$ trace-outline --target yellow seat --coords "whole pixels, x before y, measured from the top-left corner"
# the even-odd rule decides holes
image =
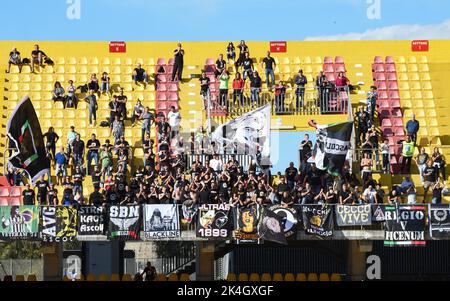
[[[333,273],[331,276],[330,280],[333,281],[342,281],[341,275],[337,273]]]
[[[77,72],[79,74],[83,74],[87,73],[88,69],[86,65],[82,65],[78,67]]]
[[[418,81],[420,80],[419,73],[415,72],[410,72],[408,75],[409,80],[412,81]]]
[[[424,72],[420,73],[420,80],[425,81],[430,81],[431,79],[430,74],[427,72]]]
[[[294,274],[290,273],[286,273],[284,277],[284,281],[288,281],[290,282],[295,281],[295,279]]]
[[[77,59],[74,57],[69,57],[67,60],[66,64],[71,65],[76,65],[77,63]]]
[[[260,277],[258,273],[251,273],[249,279],[249,281],[251,281],[255,282],[260,281]]]
[[[111,62],[109,58],[105,57],[101,59],[103,60],[102,61],[101,64],[104,65],[110,65]]]
[[[37,281],[37,279],[36,275],[32,274],[31,274],[27,276],[27,281],[31,281],[32,282]]]
[[[185,273],[182,273],[180,276],[180,281],[190,281],[190,279],[189,274]]]
[[[97,57],[92,57],[90,58],[89,59],[89,64],[92,65],[98,65],[99,61]]]
[[[427,128],[423,127],[420,127],[418,133],[417,132],[418,136],[426,136],[424,137],[428,136],[428,133]]]
[[[318,281],[318,277],[316,273],[309,273],[307,277],[307,281]]]
[[[414,56],[410,56],[408,59],[408,63],[411,64],[416,64],[417,62],[417,58]]]
[[[76,280],[76,281],[81,282],[81,281],[85,281],[85,279],[84,275],[80,274]]]
[[[407,72],[407,68],[405,64],[398,64],[396,67],[396,71],[400,73]]]
[[[429,117],[435,117],[437,116],[436,111],[435,109],[427,109],[426,112],[426,116]]]
[[[238,276],[238,281],[248,281],[248,277],[247,273],[240,273]]]
[[[404,56],[399,56],[396,61],[398,63],[405,64],[406,62],[406,60]]]
[[[421,56],[418,61],[419,63],[423,64],[427,64],[428,62],[428,58],[425,56]]]
[[[413,81],[415,82],[411,82],[411,86],[410,86],[412,90],[422,90],[421,84],[420,81]]]
[[[94,73],[97,74],[99,73],[99,69],[98,66],[94,66],[92,65],[88,67],[88,73],[90,74]]]
[[[167,281],[167,276],[164,274],[157,274],[155,280],[156,281]]]
[[[434,145],[441,146],[442,144],[440,137],[433,137],[430,142],[431,145]]]
[[[91,274],[88,274],[86,278],[86,281],[90,282],[95,281],[96,281],[96,279],[95,275]]]
[[[320,273],[319,277],[319,281],[330,281],[329,275],[326,273]]]
[[[25,281],[25,279],[24,275],[16,275],[15,280],[16,281]]]
[[[406,73],[399,73],[397,78],[399,82],[401,82],[408,81],[409,79],[408,74]]]
[[[428,135],[432,137],[436,137],[440,136],[440,132],[438,127],[431,127],[433,128],[429,128],[428,134],[430,134]]]
[[[273,281],[283,281],[284,279],[283,280],[283,275],[280,273],[274,273],[273,277]]]
[[[418,68],[417,64],[410,64],[407,66],[408,72],[418,72]]]
[[[109,281],[109,277],[105,274],[103,274],[103,273],[99,275],[98,281],[103,281],[101,282]]]
[[[115,273],[114,272],[111,276],[110,281],[111,281],[115,282],[120,281],[120,277],[119,274]]]
[[[178,277],[177,274],[173,273],[169,275],[168,274],[168,279],[166,280],[171,281],[178,281]]]
[[[413,97],[411,98],[416,99],[422,99],[423,97],[422,93],[419,91],[417,91],[413,93]]]
[[[113,58],[112,60],[112,64],[115,65],[121,65],[121,59],[119,58]]]
[[[132,278],[130,274],[124,274],[122,277],[122,281],[132,281]]]
[[[68,279],[70,278],[66,275],[64,275],[62,281],[71,281],[71,279]]]
[[[296,276],[296,281],[306,281],[307,279],[306,274],[304,273],[298,273]]]
[[[429,72],[429,68],[428,64],[420,64],[418,70],[420,72]]]
[[[237,277],[236,279],[236,274],[234,273],[228,273],[226,280],[229,281],[236,281]]]
[[[415,108],[414,110],[415,116],[419,118],[420,117],[425,117],[425,111],[421,108]],[[407,115],[405,110],[405,112],[404,116],[411,116],[412,111]]]
[[[58,65],[56,68],[56,73],[64,74],[65,72],[65,67],[62,65]]]
[[[433,92],[431,91],[424,91],[423,94],[423,98],[426,99],[433,99],[434,97]]]
[[[146,58],[144,62],[145,65],[148,66],[154,66],[155,64],[155,60],[152,56],[151,58]]]
[[[112,68],[111,74],[121,74],[121,68],[118,66],[116,66]]]
[[[433,108],[435,107],[435,103],[434,100],[425,100],[424,103],[424,107],[427,108]]]
[[[59,65],[64,65],[65,63],[65,58],[63,57],[57,57],[55,61],[56,64]]]
[[[422,89],[425,90],[432,90],[432,86],[430,81],[423,81],[422,84]]]

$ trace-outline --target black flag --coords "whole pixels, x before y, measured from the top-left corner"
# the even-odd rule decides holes
[[[266,240],[275,242],[287,245],[287,241],[284,232],[284,228],[282,218],[274,212],[263,207],[263,217],[261,222],[259,225],[258,230],[260,237]]]
[[[35,111],[30,98],[26,95],[15,109],[8,120],[7,129],[7,134],[13,147],[12,154],[9,161],[14,167],[25,170],[28,174],[33,184],[40,176],[48,172],[50,167],[50,162],[46,155],[45,146],[38,118]]]

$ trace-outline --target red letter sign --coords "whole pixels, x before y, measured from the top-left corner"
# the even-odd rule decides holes
[[[415,52],[428,52],[429,50],[429,41],[427,40],[416,40],[412,41],[412,51]]]
[[[113,41],[109,43],[109,52],[112,53],[125,53],[126,51],[126,43],[122,41],[123,42]]]
[[[275,52],[284,53],[287,51],[287,42],[285,41],[271,41],[270,44],[270,52],[277,53]]]

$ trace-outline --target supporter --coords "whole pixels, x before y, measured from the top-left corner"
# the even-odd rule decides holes
[[[96,93],[100,90],[99,81],[95,73],[92,73],[88,85],[88,89],[91,90],[92,90]]]
[[[367,180],[369,176],[372,172],[373,162],[369,154],[367,153],[363,153],[363,157],[361,161],[361,177],[363,182],[367,181]]]
[[[127,154],[126,154],[124,149],[120,149],[118,159],[118,169],[117,169],[119,173],[124,173],[124,175],[127,171],[128,158]]]
[[[319,101],[318,106],[320,107],[321,111],[322,114],[331,112],[337,108],[330,107],[331,93],[336,91],[336,89],[334,83],[330,81],[325,77],[325,78],[320,89]]]
[[[261,67],[266,70],[265,71],[267,88],[271,91],[274,85],[275,87],[275,75],[274,70],[276,66],[276,64],[275,60],[271,55],[270,51],[268,51],[266,57],[262,60]],[[269,79],[270,76],[270,81]]]
[[[47,195],[47,200],[46,204],[50,205],[51,206],[55,206],[59,205],[58,195],[58,191],[52,183],[50,183],[48,188]]]
[[[142,120],[141,131],[141,138],[143,142],[146,134],[146,133],[150,134],[152,122],[156,121],[154,116],[150,111],[149,107],[146,107],[145,110],[139,119]]]
[[[304,140],[302,140],[299,147],[300,153],[300,161],[302,165],[308,160],[311,155],[312,147],[313,147],[312,143],[309,139],[309,134],[305,134],[304,136]]]
[[[154,281],[156,278],[157,274],[156,269],[155,267],[151,265],[151,262],[147,262],[147,264],[143,271],[140,275],[142,278],[145,274],[145,281]]]
[[[35,183],[35,187],[36,187],[38,192],[37,195],[37,200],[39,205],[45,205],[47,201],[47,195],[49,184],[49,183],[45,178],[44,176],[41,176],[39,180]]]
[[[156,125],[158,136],[158,140],[161,140],[162,137],[168,137],[171,131],[171,128],[169,124],[166,119],[167,118],[160,118]]]
[[[417,138],[417,133],[419,130],[420,126],[419,121],[415,119],[415,115],[413,113],[411,116],[411,120],[409,120],[406,124],[406,129],[407,135],[411,136],[411,138],[415,145]]]
[[[85,144],[83,140],[81,140],[81,135],[77,134],[75,139],[72,144],[73,158],[73,162],[74,166],[80,166],[80,170],[82,170],[83,166],[84,157],[85,151]]]
[[[83,173],[79,165],[76,165],[74,171],[72,175],[73,179],[73,192],[74,196],[78,193],[83,194],[83,182],[84,178]]]
[[[294,189],[295,181],[296,177],[298,176],[298,172],[297,168],[294,167],[294,163],[292,162],[290,162],[289,166],[285,171],[285,176],[287,180],[287,186],[289,189],[290,190]]]
[[[95,134],[92,134],[90,140],[88,140],[86,145],[87,149],[88,149],[86,158],[87,160],[87,174],[91,175],[91,164],[93,159],[94,161],[94,165],[98,165],[99,161],[99,153],[100,143]]]
[[[129,155],[130,146],[129,143],[125,140],[125,136],[121,135],[123,136],[120,136],[119,140],[115,142],[114,149],[116,150],[116,154],[119,158],[120,152],[122,150],[127,159]]]
[[[136,105],[133,108],[132,116],[131,117],[132,127],[134,127],[136,122],[144,112],[145,110],[144,106],[141,104],[141,100],[137,99]]]
[[[257,71],[254,71],[249,77],[250,81],[251,99],[251,101],[254,103],[251,105],[255,105],[256,104],[258,106],[260,102],[260,99],[259,95],[261,91],[262,84],[262,80]]]
[[[29,185],[27,182],[26,187],[22,192],[23,201],[23,205],[35,205],[35,192],[34,190],[30,188],[30,183]]]
[[[340,191],[339,198],[339,204],[344,205],[349,205],[353,204],[354,198],[353,200],[353,195],[347,183],[344,183],[342,186],[342,190]]]
[[[101,178],[102,176],[102,172],[99,165],[95,165],[94,169],[91,174],[91,178],[92,182],[94,188],[98,188],[103,187],[103,183]]]
[[[249,52],[249,49],[244,40],[241,40],[239,45],[237,47],[239,50],[239,55],[238,59],[235,63],[235,66],[237,72],[239,68],[242,65],[247,53]]]
[[[102,178],[104,182],[107,175],[109,176],[111,171],[112,165],[112,155],[111,151],[107,146],[103,145],[102,147],[102,151],[100,153],[100,158],[101,168]]]
[[[54,158],[55,158],[56,146],[57,141],[58,143],[59,138],[58,134],[55,132],[53,127],[49,127],[49,131],[42,135],[44,136],[42,137],[46,139],[46,148],[52,153],[53,157]]]
[[[401,204],[401,199],[399,194],[395,187],[393,187],[388,197],[388,203],[391,205]]]
[[[246,55],[245,56],[242,62],[243,70],[243,76],[244,82],[248,76],[254,71],[253,61],[250,57],[248,52],[244,54]]]
[[[316,83],[316,88],[318,92],[318,98],[320,99],[322,95],[322,91],[326,84],[327,80],[327,78],[323,72],[324,71],[320,71],[317,77],[316,78],[315,85]]]
[[[120,93],[117,97],[117,101],[119,104],[119,108],[118,112],[120,115],[120,119],[124,121],[125,120],[127,119],[127,108],[126,106],[128,98],[127,97],[124,93],[124,89],[122,88],[120,89]]]
[[[442,202],[442,196],[443,186],[439,178],[435,183],[434,182],[433,189],[432,204],[441,204]]]
[[[92,89],[89,91],[89,95],[85,98],[86,103],[88,104],[89,116],[89,126],[91,127],[96,125],[96,121],[97,115],[96,113],[98,109],[97,96],[93,93],[96,91]]]
[[[409,176],[406,176],[402,182],[400,186],[401,189],[404,194],[406,194],[407,198],[407,204],[412,205],[416,203],[416,189],[414,184],[412,180]]]
[[[108,93],[110,88],[110,77],[109,77],[107,72],[103,72],[102,74],[101,81],[101,92],[104,93]]]
[[[71,180],[71,178],[70,176],[66,176],[63,185],[64,189],[63,190],[63,196],[62,203],[61,205],[65,206],[69,206],[73,205],[74,197],[74,192],[73,194],[74,188],[74,184]]]
[[[76,139],[77,133],[74,126],[72,126],[71,125],[70,130],[67,135],[67,149],[69,157],[71,155],[73,150],[72,147],[73,141]]]
[[[52,92],[52,99],[54,102],[58,101],[62,101],[63,103],[64,109],[66,105],[65,91],[60,82],[58,81],[56,81],[54,85],[54,89]]]
[[[34,48],[34,49],[31,53],[31,65],[30,63],[31,68],[31,72],[34,73],[34,67],[36,64],[40,67],[43,67],[44,63],[44,61],[47,57],[47,56],[41,49],[40,51],[39,45],[35,45]]]
[[[148,84],[148,77],[147,73],[144,68],[143,69],[141,65],[139,62],[134,70],[133,69],[132,76],[132,80],[135,82],[136,86],[139,82],[140,83]]]
[[[99,188],[94,186],[94,191],[90,194],[89,199],[89,205],[92,205],[98,207],[103,205],[104,203],[104,199],[102,193],[100,193]]]
[[[427,199],[427,195],[430,188],[433,188],[434,184],[435,184],[437,179],[438,179],[437,174],[436,168],[433,166],[433,162],[431,159],[427,161],[427,165],[424,170],[423,173],[424,181],[423,185],[424,191],[424,196],[423,203],[425,203]]]
[[[110,135],[112,134],[114,138],[114,144],[124,133],[124,126],[123,121],[122,121],[118,118],[120,117],[116,115],[111,127],[111,131]]]
[[[9,54],[8,65],[8,69],[6,72],[6,73],[10,73],[11,65],[15,65],[18,66],[19,70],[19,73],[21,73],[23,64],[22,61],[21,55],[17,48],[13,48],[11,52]]]
[[[426,152],[425,148],[421,146],[419,154],[416,156],[415,161],[418,167],[419,172],[422,184],[423,184],[424,180],[423,173],[427,165],[427,161],[430,159],[428,154]]]
[[[177,81],[181,81],[182,79],[182,75],[184,62],[184,58],[185,52],[183,48],[182,50],[182,46],[181,43],[178,43],[177,47],[178,48],[174,50],[174,64],[172,74],[172,82],[176,80],[175,79],[176,77]]]
[[[445,160],[444,156],[440,153],[438,148],[436,146],[433,150],[432,158],[433,162],[433,166],[436,168],[436,172],[438,179],[440,176],[441,173],[442,175],[444,186],[446,182]]]
[[[176,106],[171,106],[170,110],[167,115],[168,122],[171,130],[170,137],[170,139],[173,139],[177,137],[180,129],[181,116],[179,111],[174,107]]]
[[[315,163],[311,163],[311,168],[305,177],[304,182],[309,182],[309,185],[310,183],[313,194],[317,195],[320,191],[321,188],[323,184],[323,179],[322,172],[316,167]]]
[[[412,141],[411,136],[407,136],[406,140],[404,141],[400,141],[397,143],[402,144],[402,159],[401,170],[402,174],[405,170],[405,166],[406,168],[406,173],[410,173],[410,170],[411,160],[413,156],[414,152],[415,143]]]
[[[383,204],[384,201],[383,201],[385,193],[383,189],[382,189],[380,184],[378,182],[375,187],[377,193],[376,196],[376,203],[379,204]]]
[[[226,50],[228,63],[230,63],[230,60],[235,60],[236,56],[235,48],[233,42],[229,42],[229,43]]]
[[[368,129],[369,140],[372,146],[373,152],[371,153],[375,152],[375,157],[377,167],[379,164],[379,136],[377,130],[376,130],[374,125],[373,125]]]
[[[219,79],[220,84],[219,85],[219,103],[223,110],[228,109],[228,90],[229,76],[227,70],[224,70],[220,76]]]
[[[296,109],[297,111],[302,107],[304,106],[305,87],[307,83],[307,77],[303,75],[303,71],[304,70],[300,69],[294,80],[294,82],[297,86],[296,91]]]
[[[389,142],[386,138],[381,145],[382,161],[382,169],[383,173],[390,173],[390,149]]]
[[[275,98],[276,112],[279,113],[284,113],[285,109],[284,105],[286,94],[286,86],[283,81],[279,81],[279,84],[275,86]]]
[[[241,73],[237,72],[233,81],[233,104],[236,104],[236,101],[239,97],[239,103],[242,105],[244,105],[243,94],[244,85],[245,83],[241,77]]]
[[[356,142],[358,146],[364,139],[365,138],[368,131],[368,116],[366,110],[365,112],[362,106],[360,106],[358,112],[355,113],[355,117],[358,126],[357,129]],[[360,138],[362,137],[363,139]]]
[[[216,61],[215,68],[215,72],[214,72],[216,77],[220,76],[223,72],[225,69],[226,71],[227,64],[225,60],[223,58],[223,54],[220,54],[218,59]]]
[[[62,185],[63,181],[63,178],[65,178],[67,174],[67,167],[69,160],[69,156],[64,151],[64,147],[62,146],[61,145],[60,152],[55,155],[55,169],[56,181],[57,185]]]
[[[77,109],[78,101],[78,99],[75,93],[76,92],[76,88],[74,85],[74,84],[73,80],[69,80],[68,83],[69,84],[66,89],[67,95],[66,94],[66,99],[64,104],[64,108],[68,107],[69,108],[73,108]]]
[[[364,191],[362,195],[365,204],[366,203],[372,204],[376,203],[376,195],[377,193],[375,189],[372,185],[369,185]]]
[[[344,90],[349,87],[348,86],[350,82],[348,78],[345,76],[343,72],[339,72],[337,77],[335,81],[336,88],[340,91]]]
[[[204,101],[208,101],[208,97],[210,96],[210,86],[209,88],[210,83],[210,79],[206,74],[206,72],[202,72],[200,79],[199,77],[200,87],[200,93]]]
[[[371,85],[370,90],[367,94],[367,111],[372,121],[374,119],[376,108],[377,100],[378,98],[377,87]]]

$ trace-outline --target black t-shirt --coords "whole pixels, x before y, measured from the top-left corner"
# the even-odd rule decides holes
[[[48,198],[48,199],[49,204],[53,204],[57,203],[55,201],[57,198],[57,193],[58,195],[57,189],[53,188],[55,189],[50,189],[47,194]]]
[[[108,190],[108,191],[106,195],[106,199],[108,203],[108,204],[113,205],[117,204],[119,201],[119,197],[116,191],[112,189]]]
[[[98,139],[92,140],[93,139],[89,139],[87,143],[87,146],[89,150],[89,152],[94,153],[98,153],[98,149],[100,148],[100,143]],[[91,146],[93,146],[93,149],[90,149]]]
[[[46,56],[44,52],[40,50],[33,50],[32,52],[32,56],[38,56],[40,53],[42,56]]]
[[[265,68],[268,69],[273,70],[273,66],[275,63],[275,62],[274,58],[270,57],[265,57],[263,60],[264,65],[265,63]]]
[[[158,132],[159,134],[166,133],[170,125],[168,125],[170,124],[164,121],[159,121],[161,122],[157,122]]]
[[[206,204],[210,203],[210,199],[209,198],[210,194],[208,189],[207,188],[205,189],[204,190],[199,192],[199,196],[200,204]]]
[[[309,139],[308,141],[303,147],[302,151],[305,153],[307,153],[311,151],[312,147],[312,143]],[[306,141],[304,140],[300,143],[303,145]]]
[[[201,87],[201,90],[204,91],[208,90],[210,81],[210,78],[206,76],[204,77],[200,77],[199,79]]]
[[[243,66],[245,70],[247,70],[251,69],[252,63],[253,65],[253,62],[251,58],[245,58],[243,61]]]
[[[444,189],[440,188],[437,188],[433,189],[433,198],[437,198],[437,200],[438,202],[436,203],[440,203],[440,201],[442,198],[442,190]]]
[[[309,181],[311,186],[316,186],[321,185],[321,177],[320,173],[316,170],[314,173],[314,171],[310,171],[308,174]]]
[[[84,141],[80,140],[78,140],[80,141],[74,140],[72,145],[73,153],[78,154],[82,154],[85,146]]]
[[[298,172],[297,168],[293,167],[290,167],[286,168],[285,172],[287,176],[286,177],[288,181],[295,181],[295,177],[297,176]]]
[[[35,194],[34,190],[30,189],[26,189],[22,191],[23,200],[23,204],[26,205],[34,205],[35,198]]]
[[[102,204],[103,200],[103,196],[99,191],[95,191],[91,193],[89,197],[89,203],[93,204],[95,206],[100,206]]]
[[[82,186],[83,174],[80,172],[74,172],[73,176],[74,184],[74,185],[81,186]]]
[[[280,183],[277,187],[277,191],[280,195],[281,194],[284,192],[289,190],[287,184],[285,183]]]
[[[216,65],[217,69],[223,69],[225,67],[226,63],[226,61],[224,60],[219,60],[219,58],[216,62]]]
[[[180,63],[184,62],[183,61],[184,55],[184,50],[181,49],[181,50],[177,52],[178,49],[176,49],[175,51],[174,49],[175,56],[174,54],[175,62]]]
[[[342,197],[342,201],[345,201],[347,203],[352,203],[352,200],[350,199],[346,201],[345,200],[349,197],[350,193],[346,191],[341,190],[343,191],[340,192],[340,197]]]
[[[237,47],[240,51],[240,57],[242,54],[243,56],[245,52],[248,52],[248,46],[246,45],[238,45]]]
[[[71,182],[65,182],[64,185],[63,195],[68,195],[72,196],[73,194],[73,183]]]
[[[134,70],[136,73],[136,77],[139,79],[143,79],[145,71],[145,69],[141,68],[135,68]]]
[[[225,181],[220,181],[219,184],[219,195],[226,197],[229,195],[228,189],[229,187],[227,182]]]
[[[436,171],[435,167],[431,166],[427,166],[424,171],[424,180],[430,182],[435,182],[436,180]],[[430,173],[430,175],[425,175],[426,173]]]
[[[40,180],[36,182],[36,186],[38,190],[38,195],[45,196],[47,192],[48,185],[47,181],[42,181]]]
[[[56,141],[59,137],[55,132],[48,132],[43,135],[45,138],[46,136],[47,142],[48,143],[52,145],[52,146],[54,145]]]

